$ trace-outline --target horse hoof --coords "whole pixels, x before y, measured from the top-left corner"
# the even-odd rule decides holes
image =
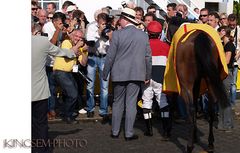
[[[208,146],[208,148],[207,152],[210,153],[214,153],[214,147],[212,146]]]
[[[187,146],[187,153],[192,153],[192,151],[194,147],[192,146]]]

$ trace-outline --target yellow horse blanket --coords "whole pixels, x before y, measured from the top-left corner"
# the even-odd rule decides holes
[[[181,93],[181,89],[179,83],[179,82],[176,71],[176,61],[177,45],[179,41],[183,36],[184,34],[189,33],[183,40],[182,38],[182,42],[186,41],[187,37],[193,32],[196,30],[201,30],[207,33],[214,41],[218,49],[218,51],[220,59],[222,65],[221,76],[222,79],[226,78],[228,74],[228,70],[225,57],[225,53],[221,42],[220,37],[216,30],[211,27],[211,26],[204,24],[187,23],[182,25],[181,25],[174,35],[172,41],[170,48],[169,54],[164,76],[163,88],[163,92],[167,93],[170,92],[176,92],[180,94]],[[206,82],[201,81],[200,93],[202,93],[207,90],[205,83]]]

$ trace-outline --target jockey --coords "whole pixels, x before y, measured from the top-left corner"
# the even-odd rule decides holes
[[[156,101],[157,101],[160,108],[164,132],[163,135],[165,139],[170,137],[171,125],[171,120],[169,114],[169,106],[168,104],[166,95],[162,92],[162,86],[167,58],[169,50],[169,45],[160,40],[161,33],[162,31],[162,27],[160,23],[156,21],[153,21],[148,24],[147,29],[149,37],[149,41],[152,52],[152,78],[149,83],[144,85],[142,98],[143,102],[142,106],[143,110],[143,113],[146,124],[147,129],[144,135],[149,136],[153,136],[151,118],[152,118],[151,113],[152,105],[154,96],[156,97]]]

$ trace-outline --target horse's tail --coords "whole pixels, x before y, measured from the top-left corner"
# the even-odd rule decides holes
[[[205,32],[200,32],[197,36],[194,42],[194,47],[196,59],[200,65],[198,65],[199,73],[201,73],[208,83],[210,83],[211,87],[212,87],[213,91],[212,91],[220,105],[225,108],[226,107],[229,105],[227,95],[224,84],[223,83],[221,79],[220,74],[221,71],[218,64],[219,61],[217,59],[215,62],[213,55],[213,48],[214,43],[212,43],[212,41]]]

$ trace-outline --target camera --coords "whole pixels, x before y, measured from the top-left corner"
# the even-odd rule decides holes
[[[108,38],[107,33],[111,32],[109,31],[114,31],[115,29],[112,25],[113,19],[114,21],[114,17],[115,16],[109,15],[107,18],[106,26],[103,30],[101,34],[102,37],[108,40],[109,40],[109,36]]]
[[[41,32],[41,36],[43,36],[48,37],[48,33],[45,33]]]
[[[76,18],[78,24],[81,24],[81,20],[78,18]]]
[[[84,37],[83,39],[84,43],[83,47],[85,44],[90,47],[94,47],[95,45],[95,41],[87,41]]]
[[[74,24],[74,29],[80,29],[81,21],[79,18],[74,18],[77,20],[77,24],[75,26]]]
[[[115,30],[115,28],[111,25],[107,25],[106,28],[104,28],[101,34],[102,37],[108,40],[109,40],[109,38],[107,34],[108,33]]]
[[[121,4],[123,8],[126,8],[127,6],[126,2],[124,1],[122,1]]]
[[[181,12],[177,12],[176,15],[178,17],[182,18],[182,13]]]
[[[65,28],[68,28],[69,26],[70,25],[64,22],[63,25]]]

